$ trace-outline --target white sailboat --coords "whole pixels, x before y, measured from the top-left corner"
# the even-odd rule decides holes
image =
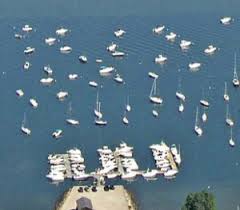
[[[236,146],[235,145],[235,141],[233,140],[232,133],[232,126],[230,129],[230,134],[229,145],[232,147]]]
[[[230,99],[227,89],[227,82],[225,82],[224,85],[225,85],[224,92],[224,99],[225,101],[229,101]]]
[[[236,53],[234,53],[234,71],[233,78],[232,82],[235,87],[238,87],[240,84],[238,77],[237,71],[236,60]]]
[[[226,121],[225,119],[227,126],[228,124],[231,128],[234,124],[234,121],[233,120],[230,116],[229,111],[229,106],[227,103],[226,108]]]
[[[163,99],[161,97],[157,96],[157,92],[156,83],[157,79],[154,79],[152,87],[150,93],[149,98],[151,102],[157,104],[161,104],[163,103]]]
[[[26,122],[26,115],[24,112],[24,117],[22,122],[21,129],[22,132],[27,135],[31,135],[31,130],[25,126]]]
[[[126,109],[126,111],[130,112],[131,110],[131,106],[129,102],[129,95],[127,98]]]
[[[122,120],[125,125],[128,125],[129,124],[129,120],[128,120],[126,111],[125,110],[124,115]]]
[[[196,109],[196,113],[195,124],[194,129],[195,131],[198,136],[202,136],[203,132],[203,131],[199,125],[198,118],[198,106]]]
[[[97,91],[96,104],[96,108],[95,106],[94,112],[95,116],[99,118],[102,118],[102,113],[100,111],[100,106],[99,108],[100,104],[99,99],[99,94]]]
[[[200,104],[205,107],[209,107],[210,105],[210,104],[206,98],[204,93],[204,89],[203,88],[202,95],[202,99],[200,100]]]
[[[184,105],[182,101],[181,100],[178,108],[178,111],[182,113],[184,110]]]
[[[179,78],[178,85],[178,90],[176,92],[176,97],[181,100],[185,102],[186,97],[185,96],[182,92],[181,88],[182,90],[181,85],[181,81]]]
[[[107,125],[107,121],[105,120],[103,120],[103,114],[101,117],[97,117],[95,120],[95,124],[98,125]],[[101,102],[99,102],[98,105],[98,111],[97,109],[98,113],[101,113],[101,109],[100,111],[101,106]]]
[[[68,113],[70,117],[66,119],[66,122],[71,125],[79,125],[79,121],[75,119],[74,119],[71,117],[72,113],[72,104],[73,103],[69,102],[69,106],[68,111],[70,113]]]
[[[207,109],[203,108],[202,121],[205,122],[206,122],[208,118],[207,115],[206,110]]]

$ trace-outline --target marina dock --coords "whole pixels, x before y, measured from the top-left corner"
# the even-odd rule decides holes
[[[116,210],[136,210],[135,204],[134,203],[130,195],[127,191],[123,186],[114,186],[114,189],[104,190],[104,186],[99,186],[95,189],[98,190],[95,192],[90,189],[86,190],[86,186],[74,186],[67,194],[57,209],[58,210],[70,210],[77,209],[77,200],[81,198],[82,197],[90,199],[93,209],[102,210],[111,210],[109,209]],[[78,189],[80,188],[84,190],[82,192]]]

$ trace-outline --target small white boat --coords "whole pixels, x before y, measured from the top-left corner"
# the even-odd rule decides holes
[[[27,54],[33,54],[31,53],[35,52],[35,48],[29,46],[25,48],[24,53]]]
[[[223,96],[225,101],[229,101],[230,99],[227,89],[227,82],[224,82],[224,87],[225,85],[224,90],[224,96]]]
[[[101,106],[101,102],[99,102],[99,94],[97,91],[96,102],[96,106],[94,110],[94,113],[97,118],[102,118],[103,115],[102,114],[100,110]]]
[[[52,134],[52,137],[57,139],[61,137],[62,137],[63,131],[60,129],[55,130]]]
[[[94,81],[89,81],[89,85],[93,87],[97,87],[98,85],[98,83]]]
[[[19,34],[16,33],[14,36],[16,39],[22,39],[23,37],[23,35]]]
[[[236,57],[236,53],[234,53],[234,71],[233,78],[232,82],[235,87],[239,87],[240,83],[237,72]]]
[[[67,54],[71,52],[72,50],[73,49],[69,46],[68,46],[64,45],[66,46],[60,47],[60,52],[64,54]]]
[[[37,108],[38,106],[38,102],[33,98],[32,97],[29,101],[29,102],[33,108]]]
[[[65,28],[62,27],[56,30],[56,35],[61,36],[63,36],[67,34],[69,30]]]
[[[124,179],[132,179],[136,177],[137,173],[134,171],[129,171],[121,175],[121,178]]]
[[[185,101],[186,97],[185,96],[182,92],[178,91],[176,93],[176,97],[181,100],[184,101]]]
[[[79,57],[79,61],[83,63],[87,63],[88,60],[86,56],[82,55],[80,56]]]
[[[212,45],[209,45],[204,51],[205,54],[210,55],[214,54],[217,49],[217,48]]]
[[[231,127],[234,125],[234,121],[233,120],[230,116],[229,111],[229,106],[227,103],[226,108],[226,120],[225,120],[227,125]]]
[[[53,83],[54,81],[54,79],[50,77],[46,78],[44,78],[40,79],[40,82],[44,85],[49,85]]]
[[[130,112],[131,110],[131,106],[129,102],[129,95],[127,98],[126,109],[126,111]]]
[[[25,94],[24,93],[22,89],[20,89],[16,90],[16,92],[17,96],[21,97]]]
[[[152,112],[152,113],[154,117],[158,117],[159,115],[158,111],[153,109]]]
[[[192,70],[196,70],[200,68],[201,67],[201,63],[195,62],[193,63],[189,63],[189,68]]]
[[[54,45],[56,41],[56,38],[52,37],[47,37],[49,38],[45,38],[45,43],[50,46]]]
[[[201,101],[200,99],[200,104],[206,107],[209,107],[210,105],[210,104],[207,100],[203,99]]]
[[[192,42],[190,41],[185,40],[181,40],[180,44],[180,48],[183,50],[189,49],[192,44]]]
[[[125,110],[124,115],[122,120],[125,125],[128,125],[129,123],[129,121],[127,117],[126,111]]]
[[[78,79],[78,74],[69,74],[68,76],[69,80],[74,80]]]
[[[142,176],[146,179],[148,179],[156,177],[157,173],[158,173],[157,170],[149,170],[149,167],[146,172],[142,173]]]
[[[110,66],[108,67],[101,67],[101,69],[99,71],[100,75],[102,75],[102,76],[111,74],[114,70],[114,67]]]
[[[122,29],[118,29],[118,30],[114,32],[114,35],[117,37],[122,37],[126,32]]]
[[[202,121],[205,122],[207,121],[208,117],[207,118],[207,114],[205,110],[205,108],[202,115]]]
[[[180,112],[183,112],[184,110],[184,105],[181,101],[178,108],[179,113]]]
[[[159,25],[157,26],[152,29],[153,33],[158,34],[160,34],[164,31],[165,27],[164,25],[161,26]]]
[[[203,131],[199,125],[198,120],[198,106],[196,110],[196,114],[195,123],[194,130],[198,136],[202,136],[203,132]]]
[[[51,69],[50,65],[47,65],[43,67],[43,71],[48,75],[51,76],[53,74],[53,70]]]
[[[30,32],[34,29],[29,25],[27,24],[23,26],[22,29],[23,32]]]
[[[155,58],[155,63],[162,64],[167,61],[167,57],[164,56],[160,54]]]
[[[123,52],[119,51],[115,51],[110,54],[114,57],[122,57],[126,54]]]
[[[150,77],[154,79],[157,79],[159,77],[158,74],[157,74],[153,72],[149,72],[148,75]]]
[[[24,70],[28,70],[30,67],[31,66],[30,62],[26,61],[25,62],[23,66]]]
[[[152,87],[150,93],[149,98],[151,102],[157,104],[161,104],[163,103],[163,99],[156,95],[157,93],[156,94],[157,90],[156,85],[157,79],[154,79]]]
[[[79,121],[74,119],[66,119],[66,122],[71,125],[79,125]]]
[[[21,129],[22,132],[27,135],[31,135],[31,130],[25,126],[26,122],[26,115],[24,112],[24,117],[22,122]]]
[[[111,174],[107,174],[107,178],[109,179],[113,179],[119,176],[117,173],[109,173]]]
[[[235,141],[233,140],[232,133],[232,126],[230,130],[230,134],[229,145],[232,147],[236,146],[235,145]]]
[[[168,41],[174,41],[177,35],[175,33],[171,32],[169,33],[171,34],[168,34],[165,36]]]
[[[228,16],[224,17],[223,16],[220,20],[220,23],[224,24],[222,25],[227,25],[231,23],[232,22],[232,18]]]
[[[104,61],[101,59],[96,59],[96,63],[102,63]]]
[[[71,125],[79,125],[79,121],[75,119],[74,119],[70,116],[72,116],[72,104],[73,103],[69,102],[68,108],[68,112],[67,110],[69,116],[70,117],[66,119],[66,122]]]
[[[118,47],[118,45],[112,42],[107,48],[108,51],[111,52],[115,52]]]
[[[176,170],[171,169],[169,170],[168,171],[164,173],[164,177],[167,178],[172,178],[179,172]]]
[[[102,119],[103,118],[96,118],[95,120],[95,124],[98,125],[102,126],[107,125],[107,121]]]
[[[58,92],[56,96],[58,98],[56,99],[63,100],[68,96],[68,92],[66,91],[62,91]]]
[[[123,83],[124,81],[122,77],[118,74],[116,74],[116,77],[115,75],[114,80],[118,83]]]

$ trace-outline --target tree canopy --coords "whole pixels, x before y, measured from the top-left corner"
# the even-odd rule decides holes
[[[200,191],[202,192],[191,193],[188,195],[183,206],[181,210],[216,210],[215,198],[213,194],[206,191]]]

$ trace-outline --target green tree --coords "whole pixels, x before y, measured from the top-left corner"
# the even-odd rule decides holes
[[[185,203],[181,209],[182,210],[216,210],[215,198],[213,194],[206,191],[200,191],[202,192],[191,193],[188,195],[185,201]]]

